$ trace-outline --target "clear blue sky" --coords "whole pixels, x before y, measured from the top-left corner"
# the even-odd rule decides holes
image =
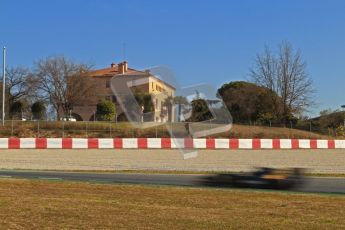
[[[126,57],[131,67],[138,68],[161,65],[166,65],[173,69],[182,85],[188,85],[200,83],[209,83],[219,86],[223,83],[236,80],[244,80],[248,78],[248,69],[252,66],[254,56],[263,49],[264,45],[275,47],[283,40],[288,40],[297,48],[301,49],[304,58],[307,62],[309,75],[313,78],[317,92],[317,105],[311,114],[315,115],[323,108],[336,108],[345,103],[345,1],[341,0],[326,1],[322,0],[257,0],[239,1],[201,0],[170,1],[136,0],[117,1],[103,0],[66,0],[52,1],[34,0],[30,1],[8,0],[0,0],[0,46],[8,46],[8,66],[31,66],[36,60],[52,55],[64,55],[76,61],[91,63],[98,68],[123,60],[123,44],[125,43]]]

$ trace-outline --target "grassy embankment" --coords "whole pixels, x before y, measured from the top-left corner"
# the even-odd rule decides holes
[[[3,179],[0,182],[0,227],[6,229],[36,229],[40,228],[55,229],[102,229],[106,228],[119,229],[220,229],[321,229],[345,229],[345,208],[345,196],[298,194],[250,191],[215,189],[165,187],[151,186],[117,185],[92,184],[71,182],[56,182]]]
[[[0,127],[0,137],[101,137],[107,138],[122,137],[169,137],[168,129],[165,125],[143,129],[134,128],[128,123],[120,123],[88,122],[46,122],[42,121],[38,122],[33,122],[27,121],[23,122],[19,121],[15,122],[7,121],[4,127]],[[259,126],[234,125],[230,131],[211,136],[217,138],[288,138],[323,139],[330,139],[335,138],[326,135],[294,129],[286,128],[269,127]],[[184,124],[174,124],[172,128],[176,131],[184,129]],[[210,125],[204,125],[206,129],[210,129],[215,126]]]

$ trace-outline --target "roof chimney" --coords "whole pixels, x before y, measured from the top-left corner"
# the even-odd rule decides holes
[[[111,68],[115,68],[116,64],[115,63],[111,63]]]
[[[125,72],[125,67],[124,63],[119,63],[118,66],[118,70],[119,74],[124,74]]]
[[[128,70],[128,62],[126,61],[123,62],[124,66],[124,72],[127,72]]]

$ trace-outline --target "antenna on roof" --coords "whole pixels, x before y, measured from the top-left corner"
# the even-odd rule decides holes
[[[126,43],[123,43],[122,52],[123,50],[123,60],[126,60]]]

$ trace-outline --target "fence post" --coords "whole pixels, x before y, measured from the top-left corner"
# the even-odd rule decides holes
[[[62,138],[64,138],[64,121],[62,121]]]
[[[13,120],[12,118],[11,127],[11,136],[13,136],[13,130],[14,132],[13,127]]]
[[[40,134],[39,136],[40,133],[38,132],[40,131],[39,128],[40,128],[39,124],[39,120],[37,120],[37,136],[39,139]]]
[[[86,128],[86,138],[88,138],[88,123],[89,122],[85,121],[86,126],[85,130]]]
[[[112,138],[112,124],[110,120],[109,133],[110,138]]]

